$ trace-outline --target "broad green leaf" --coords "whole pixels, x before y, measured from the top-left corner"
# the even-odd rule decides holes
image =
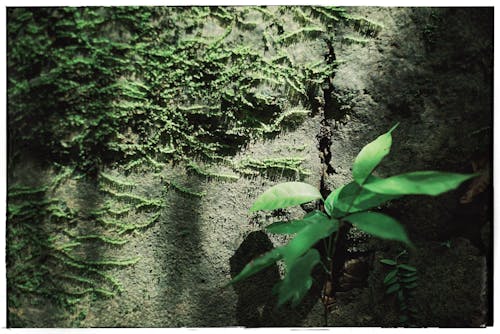
[[[310,223],[306,220],[293,220],[291,221],[282,221],[273,223],[267,226],[266,229],[269,232],[275,234],[293,234],[298,232]]]
[[[392,142],[391,132],[400,124],[398,123],[389,130],[388,132],[381,135],[375,140],[363,147],[363,148],[357,156],[352,167],[353,177],[358,184],[362,185],[385,156],[389,153]]]
[[[418,271],[417,270],[415,267],[405,264],[400,264],[399,263],[398,268],[403,269],[407,271],[414,272]]]
[[[271,233],[278,234],[293,234],[298,232],[312,222],[321,221],[328,221],[330,218],[323,213],[317,210],[309,213],[299,220],[295,220],[289,221],[272,223],[266,227],[266,230]]]
[[[247,264],[240,273],[231,280],[228,284],[233,284],[252,275],[273,264],[277,261],[282,257],[280,248],[275,248]]]
[[[274,186],[267,190],[259,196],[250,209],[250,211],[265,210],[271,210],[289,207],[305,203],[314,200],[323,198],[322,197],[318,189],[306,183],[298,182],[286,182]]]
[[[380,260],[381,263],[392,266],[396,265],[397,263],[396,261],[389,259],[384,259]]]
[[[434,171],[418,171],[398,175],[382,179],[380,178],[370,178],[362,187],[376,193],[388,195],[431,195],[435,196],[456,188],[463,182],[478,175],[479,174],[463,174]]]
[[[346,213],[352,213],[367,210],[380,205],[390,200],[398,198],[399,196],[379,194],[363,188],[354,181],[342,187],[337,189],[329,195],[325,201],[325,209],[330,216],[338,217],[346,215]],[[367,180],[379,179],[371,175]]]
[[[344,218],[362,231],[383,239],[387,239],[401,241],[410,245],[412,245],[402,225],[393,218],[384,214],[372,212],[363,212],[350,215]]]
[[[385,277],[383,283],[387,285],[392,283],[391,282],[391,281],[396,278],[398,271],[397,269],[393,269],[395,270],[391,270]]]
[[[318,241],[330,235],[338,229],[338,220],[328,219],[325,220],[321,218],[322,219],[313,219],[303,228],[296,235],[287,245],[273,249],[262,256],[252,261],[244,267],[240,273],[229,282],[229,284],[233,284],[252,275],[269,266],[281,259],[284,258],[286,266],[290,268],[298,258],[306,252]],[[315,216],[319,217],[321,215],[310,215],[309,218]]]
[[[309,249],[305,254],[297,259],[287,270],[285,278],[275,286],[274,291],[278,293],[278,306],[282,305],[291,299],[292,307],[297,305],[305,295],[312,285],[312,281],[311,272],[314,266],[320,262],[320,255],[316,249]]]
[[[338,221],[334,219],[311,221],[307,226],[300,230],[292,240],[285,246],[281,247],[281,252],[287,266],[290,266],[298,258],[313,246],[317,242],[322,239],[327,237],[338,230]]]

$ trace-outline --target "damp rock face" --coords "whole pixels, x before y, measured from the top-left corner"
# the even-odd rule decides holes
[[[358,8],[357,12],[384,23],[384,28],[378,38],[362,46],[336,45],[337,58],[344,60],[335,75],[333,99],[348,101],[344,117],[334,121],[331,150],[332,154],[331,164],[336,171],[328,176],[330,188],[336,188],[351,179],[350,167],[359,149],[398,122],[400,126],[393,132],[393,144],[390,155],[382,162],[378,172],[382,177],[417,170],[438,170],[460,172],[473,172],[472,164],[483,156],[490,160],[492,115],[491,36],[491,13],[490,9]],[[491,203],[488,188],[471,203],[460,205],[460,199],[469,186],[465,186],[437,198],[412,196],[392,203],[382,210],[403,222],[418,247],[412,259],[421,275],[413,304],[423,308],[413,323],[417,326],[474,327],[486,324],[488,303],[483,295],[488,283],[480,278],[489,275],[486,262],[491,250],[481,237],[481,232],[491,219]],[[342,296],[340,304],[334,311],[331,322],[346,326],[356,321],[348,313],[361,315],[358,324],[400,326],[397,314],[391,314],[390,310],[397,310],[397,303],[381,294],[383,276],[379,275],[370,277],[367,288],[354,297],[350,295]],[[374,241],[387,257],[395,257],[397,246]],[[449,262],[454,264],[459,279],[450,271]],[[439,242],[452,247],[445,252]],[[455,305],[449,309],[445,300]],[[381,265],[374,263],[374,269]]]
[[[417,170],[472,172],[472,161],[489,161],[492,127],[492,9],[402,8],[241,7],[180,9],[171,7],[150,9],[62,9],[46,12],[11,10],[8,15],[9,117],[10,143],[8,181],[7,271],[9,327],[317,327],[328,326],[401,326],[397,300],[384,294],[383,280],[388,269],[378,261],[398,255],[402,245],[374,239],[352,228],[347,235],[345,263],[340,271],[344,285],[327,315],[319,298],[322,285],[316,282],[298,308],[276,308],[272,286],[282,277],[283,268],[277,265],[233,286],[225,286],[250,260],[288,240],[264,231],[266,224],[299,217],[315,205],[270,212],[249,213],[248,209],[257,196],[275,183],[300,180],[320,188],[325,195],[352,180],[350,168],[360,148],[399,122],[391,152],[377,171],[382,176]],[[411,303],[419,311],[411,326],[477,327],[488,323],[488,282],[491,278],[491,206],[488,186],[467,204],[459,203],[469,184],[437,198],[409,197],[380,208],[404,224],[416,246],[407,261],[418,270],[418,286]],[[104,39],[112,41],[105,53],[101,53]],[[35,48],[33,59],[25,50]],[[44,101],[37,105],[28,95]],[[48,127],[41,126],[45,114]],[[40,114],[29,113],[37,106]]]

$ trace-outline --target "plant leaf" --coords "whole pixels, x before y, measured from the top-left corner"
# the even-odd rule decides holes
[[[395,292],[400,290],[400,285],[396,283],[397,284],[394,284],[388,287],[386,291],[386,294],[391,294]]]
[[[346,215],[346,213],[352,213],[367,210],[399,197],[394,195],[387,195],[375,193],[362,187],[354,181],[342,187],[337,189],[329,195],[325,201],[325,209],[330,216],[338,217]],[[379,179],[371,175],[367,180],[375,179]]]
[[[271,233],[278,234],[293,234],[298,232],[312,222],[319,221],[326,221],[330,218],[320,211],[316,210],[310,213],[309,213],[299,220],[286,221],[282,222],[276,222],[271,224],[266,227],[266,230]]]
[[[271,210],[289,207],[305,203],[314,200],[323,198],[322,197],[318,189],[306,183],[300,182],[285,182],[272,187],[259,196],[250,209],[250,211],[265,210]]]
[[[418,271],[417,270],[415,267],[405,264],[400,264],[399,263],[398,268],[403,269],[407,271],[414,272]]]
[[[380,262],[387,265],[393,266],[397,264],[397,262],[391,259],[381,259]]]
[[[414,283],[411,283],[407,285],[405,285],[405,288],[409,290],[416,288],[418,285],[418,283],[416,282],[412,282]]]
[[[398,282],[398,278],[395,276],[390,279],[386,281],[384,278],[384,284],[388,286],[389,285],[391,285]]]
[[[252,261],[245,266],[242,271],[229,282],[228,285],[236,283],[241,280],[253,275],[256,273],[280,260],[282,256],[280,248],[276,248],[261,256]]]
[[[338,221],[333,219],[312,219],[307,225],[298,232],[294,239],[291,240],[287,245],[273,249],[262,256],[252,261],[244,267],[242,271],[227,284],[233,284],[252,275],[269,266],[281,259],[284,258],[287,268],[291,268],[296,260],[307,251],[318,241],[328,236],[338,229]]]
[[[385,156],[389,153],[392,142],[391,132],[400,124],[398,123],[387,132],[381,135],[376,139],[365,146],[364,146],[355,159],[352,169],[354,179],[358,184],[362,185],[368,177]]]
[[[276,285],[274,289],[278,294],[278,306],[282,305],[286,302],[290,300],[292,301],[292,306],[296,306],[301,300],[310,288],[312,285],[312,281],[311,272],[314,266],[320,262],[320,257],[319,252],[315,249],[309,249],[304,255],[300,257],[287,269],[287,273],[283,280]]]
[[[287,267],[293,264],[293,262],[313,246],[317,242],[322,239],[329,236],[329,235],[338,230],[338,221],[334,219],[311,221],[307,226],[300,230],[294,238],[285,246],[281,247],[281,251]]]
[[[385,277],[383,283],[387,285],[391,284],[391,281],[396,278],[398,271],[397,269],[393,269],[395,270],[391,270]]]
[[[362,187],[376,193],[387,195],[430,195],[435,196],[458,187],[463,182],[478,175],[479,174],[463,174],[433,171],[417,171],[398,175],[382,179],[380,178],[370,178]]]
[[[301,219],[303,220],[282,221],[276,222],[269,225],[266,228],[267,231],[274,234],[293,234],[298,232],[310,223],[306,220]]]
[[[335,203],[337,203],[339,194],[346,186],[347,185],[345,185],[341,187],[336,189],[332,192],[329,195],[325,201],[324,205],[326,213],[329,215],[333,217],[340,217],[345,215],[345,212],[344,212],[336,207]]]
[[[402,225],[393,218],[384,214],[372,212],[363,212],[350,215],[344,218],[362,231],[383,239],[387,239],[401,241],[411,246],[412,245]]]
[[[417,281],[418,277],[416,276],[410,276],[412,277],[401,278],[400,282],[401,281],[403,283],[409,283]]]

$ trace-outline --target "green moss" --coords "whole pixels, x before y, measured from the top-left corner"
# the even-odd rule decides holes
[[[101,171],[100,176],[102,181],[118,190],[130,190],[136,187],[136,184],[132,182],[128,182],[112,176]]]
[[[331,38],[333,26],[341,23],[354,26],[364,36],[375,36],[382,27],[366,19],[349,16],[344,9],[328,7],[48,7],[7,9],[7,102],[10,151],[9,166],[14,165],[21,153],[34,154],[60,171],[45,185],[33,187],[20,183],[9,187],[7,211],[7,269],[9,307],[25,294],[41,295],[76,314],[82,310],[75,307],[87,296],[111,297],[122,290],[121,284],[105,272],[105,268],[134,265],[139,259],[92,259],[78,253],[80,249],[101,243],[118,248],[127,241],[125,234],[147,228],[159,220],[164,203],[162,199],[145,197],[133,181],[105,172],[109,166],[119,166],[126,174],[144,169],[164,170],[168,163],[183,162],[189,171],[208,179],[231,180],[262,173],[294,173],[302,176],[311,173],[302,167],[303,158],[246,159],[234,164],[229,157],[251,140],[276,135],[286,126],[299,123],[309,114],[305,109],[289,107],[311,105],[311,92],[319,91],[324,83],[333,75],[337,64],[320,60],[297,62],[285,49],[297,42]],[[101,199],[96,208],[86,212],[57,192],[69,177],[81,187],[86,182],[99,185]],[[167,180],[168,186],[189,196],[200,197],[204,194],[185,187],[174,180]],[[200,160],[210,163],[219,163],[239,174],[222,173],[197,165]],[[147,211],[147,220],[130,222],[132,216]],[[55,272],[64,272],[65,276],[52,280]],[[262,40],[251,39],[257,34]]]
[[[15,195],[9,197],[8,208],[7,240],[7,276],[10,306],[22,295],[30,294],[50,299],[68,312],[76,312],[80,309],[79,304],[85,300],[80,297],[87,296],[111,297],[124,290],[120,282],[105,272],[107,268],[129,266],[137,263],[139,257],[121,258],[91,258],[82,250],[90,246],[95,248],[95,240],[114,247],[122,245],[128,240],[117,236],[127,231],[148,227],[158,219],[159,213],[153,214],[152,218],[130,225],[118,222],[105,229],[94,229],[94,233],[83,233],[70,223],[78,222],[87,229],[91,226],[89,219],[104,219],[106,215],[115,213],[116,202],[128,201],[133,203],[131,207],[127,206],[127,211],[136,210],[136,207],[147,206],[158,209],[158,201],[146,199],[138,195],[118,192],[115,201],[104,202],[103,207],[93,212],[90,216],[75,209],[71,209],[65,199],[60,197],[63,193],[59,190],[64,181],[72,176],[73,169],[61,168],[59,173],[50,178],[47,184],[34,188],[17,184],[8,190]],[[102,173],[99,178],[106,187],[134,189],[135,185],[129,182],[123,181]],[[10,321],[23,321],[14,315],[9,315]],[[78,175],[74,177],[82,180]]]
[[[188,170],[192,171],[201,176],[203,176],[209,178],[224,180],[235,181],[239,179],[239,176],[232,174],[223,174],[214,172],[203,168],[199,166],[199,165],[192,161],[191,161],[187,163]]]
[[[24,8],[8,9],[8,64],[9,74],[8,97],[9,122],[17,144],[25,143],[54,160],[75,162],[77,169],[93,168],[101,163],[120,162],[126,170],[133,170],[146,163],[162,169],[160,155],[170,160],[180,160],[197,155],[207,157],[224,154],[225,142],[243,142],[270,132],[277,132],[288,109],[286,100],[308,103],[307,92],[333,74],[334,68],[326,66],[317,71],[307,72],[309,65],[291,61],[285,53],[273,58],[266,54],[265,49],[282,50],[281,46],[324,37],[332,25],[340,22],[358,24],[361,30],[372,32],[378,29],[378,25],[366,19],[352,17],[336,7],[197,7],[188,9],[173,7],[142,7],[84,8],[69,7],[65,8]],[[255,31],[265,25],[263,35],[270,37],[260,45],[248,46],[246,31]],[[214,22],[226,32],[214,37],[204,35],[204,22]],[[278,101],[261,92],[264,84],[284,92],[283,100]],[[292,30],[279,18],[286,14],[299,25]],[[270,25],[256,23],[272,21],[284,31],[277,31]],[[247,18],[250,12],[259,13],[260,17]],[[243,127],[250,131],[237,131]]]
[[[289,172],[295,173],[300,176],[310,175],[312,173],[307,170],[302,168],[301,165],[305,158],[295,157],[291,157],[289,158],[270,158],[262,160],[259,160],[251,158],[246,158],[234,164],[234,169],[240,173],[247,175],[256,175],[262,172],[268,172],[281,174]]]
[[[356,36],[346,36],[343,38],[343,42],[347,44],[355,44],[366,45],[370,40],[365,38],[361,38]]]
[[[173,181],[169,181],[168,183],[170,187],[182,193],[193,196],[199,198],[203,197],[205,194],[205,192],[198,192],[188,189],[185,187],[181,185],[180,185]]]
[[[102,235],[94,234],[90,235],[83,235],[75,236],[76,240],[85,240],[92,239],[99,240],[105,243],[113,245],[122,245],[128,242],[128,240],[116,238],[107,237]]]

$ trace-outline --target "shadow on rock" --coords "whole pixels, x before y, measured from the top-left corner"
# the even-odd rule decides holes
[[[280,280],[279,267],[275,264],[248,278],[235,284],[234,288],[238,296],[236,315],[238,321],[238,325],[248,327],[293,327],[307,325],[303,324],[305,319],[313,307],[318,301],[318,297],[321,289],[315,283],[297,308],[291,308],[288,304],[278,308],[277,303],[278,298],[272,291],[274,285]],[[234,278],[244,267],[247,263],[273,248],[272,242],[264,232],[260,231],[256,231],[249,234],[242,243],[235,253],[230,259],[231,275]],[[321,326],[321,324],[315,324],[315,326]]]

